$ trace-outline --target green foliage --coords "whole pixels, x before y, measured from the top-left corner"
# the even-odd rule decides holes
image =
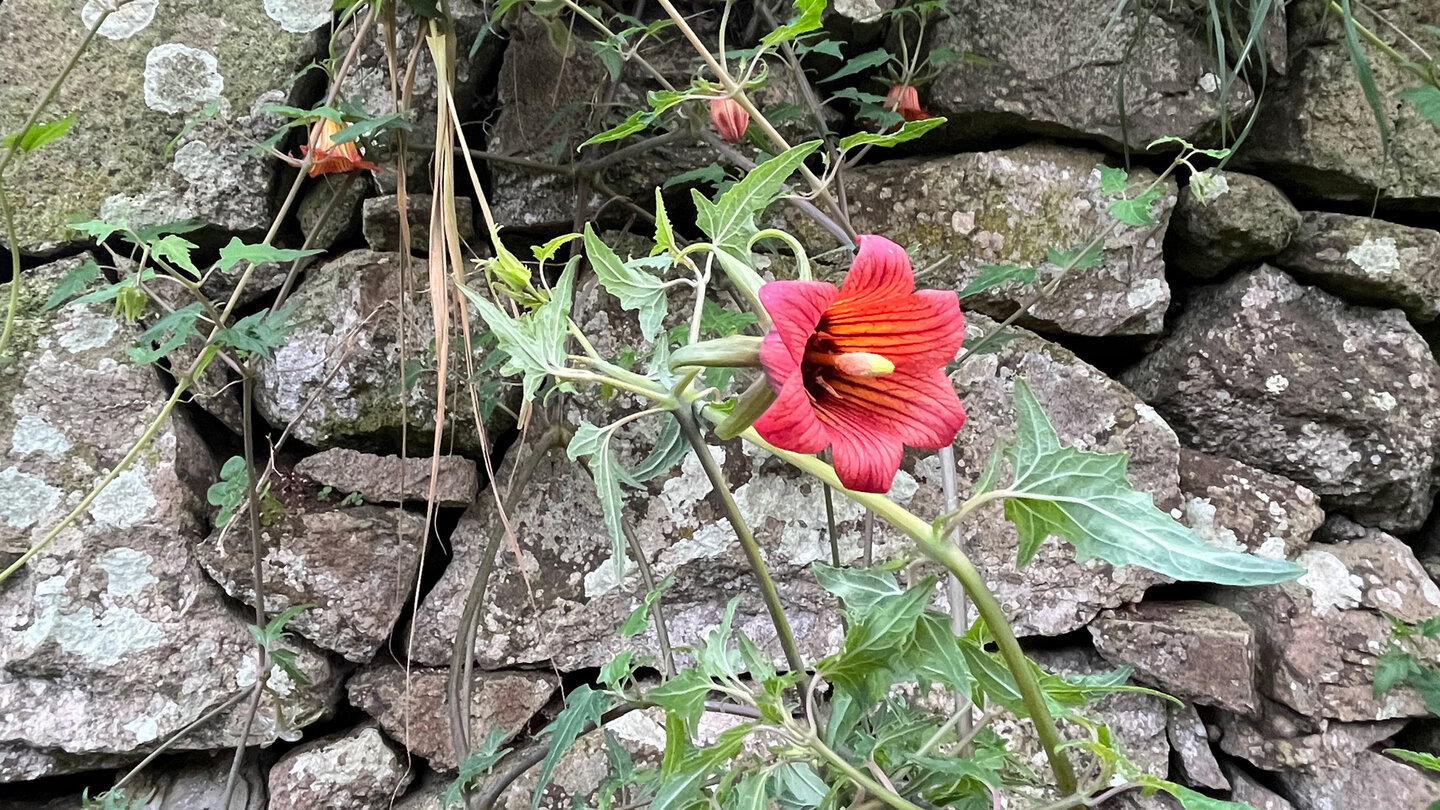
[[[822,17],[828,0],[795,0],[794,5],[795,15],[791,22],[781,26],[763,37],[761,42],[763,48],[794,40],[802,35],[819,29],[822,24]]]
[[[140,335],[136,346],[127,350],[127,354],[132,361],[138,364],[148,364],[160,359],[181,346],[195,331],[195,324],[202,314],[203,306],[197,302],[167,314],[158,320]],[[122,287],[117,292],[133,288]]]
[[[226,526],[244,502],[249,487],[245,459],[241,456],[233,456],[223,465],[219,480],[207,489],[207,501],[212,505],[221,507],[215,521],[216,528]],[[260,517],[263,525],[272,524],[283,512],[283,504],[271,494],[267,484],[260,495]]]
[[[1060,445],[1058,434],[1023,380],[1015,381],[1015,402],[1018,418],[1016,438],[1004,453],[1015,471],[1013,482],[1005,488],[1005,515],[1019,530],[1019,564],[1028,562],[1048,536],[1055,535],[1072,542],[1080,560],[1098,557],[1113,565],[1138,565],[1180,580],[1237,585],[1257,585],[1289,581],[1305,571],[1295,564],[1227,550],[1211,545],[1155,507],[1151,496],[1132,489],[1126,476],[1127,453],[1095,453]]]
[[[1351,0],[1339,0],[1344,33],[1344,43],[1355,75],[1366,101],[1372,112],[1386,152],[1390,149],[1391,132],[1382,97],[1375,82],[1374,75],[1364,48],[1360,44],[1358,30],[1353,14]]]
[[[1383,751],[1386,753],[1429,770],[1440,772],[1440,757],[1431,754],[1403,749],[1390,748]]]
[[[91,258],[67,273],[61,279],[42,307],[42,311],[49,311],[59,306],[67,301],[100,277],[101,267]]]
[[[852,134],[841,139],[839,144],[842,152],[864,145],[883,147],[890,147],[916,139],[946,123],[948,119],[941,117],[930,117],[924,119],[904,122],[898,130],[886,133],[872,133],[864,132]]]
[[[565,348],[576,268],[573,261],[564,271],[545,304],[517,318],[513,318],[484,296],[467,286],[460,286],[461,290],[477,309],[496,339],[498,347],[508,356],[500,371],[506,374],[522,373],[525,399],[531,400],[538,392],[546,376],[564,368],[566,359]]]
[[[304,687],[310,683],[309,678],[297,667],[295,651],[280,646],[290,636],[286,630],[288,623],[305,610],[312,606],[306,604],[289,606],[271,618],[263,629],[253,624],[246,627],[257,643],[266,650],[271,663],[281,669],[294,684]]]
[[[1413,103],[1420,114],[1431,122],[1437,127],[1440,127],[1440,88],[1428,84],[1399,91],[1398,96]]]
[[[293,309],[287,307],[279,310],[258,312],[237,321],[232,325],[218,331],[214,339],[215,343],[232,348],[242,357],[252,355],[263,358],[269,357],[274,349],[282,345],[294,327],[287,322]]]
[[[76,120],[76,113],[71,114],[51,122],[33,124],[23,131],[6,135],[0,145],[5,150],[16,149],[24,153],[32,152],[66,135]]]
[[[530,810],[538,810],[545,789],[550,783],[557,765],[588,724],[599,724],[602,714],[609,706],[610,702],[605,693],[582,684],[567,695],[565,708],[539,733],[540,737],[549,737],[549,747],[537,773],[537,780],[532,792]]]
[[[243,261],[256,265],[267,263],[289,262],[304,257],[322,254],[322,249],[299,250],[278,248],[264,243],[248,244],[233,236],[230,241],[220,250],[217,268],[223,273],[228,273],[238,264]]]
[[[760,164],[743,179],[725,192],[713,203],[694,191],[693,195],[696,206],[696,224],[711,240],[713,244],[737,257],[748,255],[748,240],[758,232],[754,219],[780,196],[785,183],[803,163],[805,159],[822,145],[823,141],[815,140],[800,144]]]
[[[644,631],[649,619],[649,613],[654,604],[659,601],[665,590],[674,584],[674,574],[667,576],[652,589],[647,592],[641,600],[641,604],[636,607],[622,624],[618,631],[619,635],[623,637],[632,637]]]
[[[1391,616],[1392,634],[1386,651],[1377,659],[1373,694],[1378,699],[1398,685],[1407,685],[1415,689],[1425,702],[1426,710],[1432,714],[1440,715],[1440,667],[1431,655],[1416,654],[1419,645],[1433,645],[1440,636],[1440,616],[1410,625]]]
[[[625,310],[638,312],[642,333],[647,340],[654,340],[660,332],[662,323],[668,311],[665,282],[644,270],[645,266],[663,268],[669,265],[669,257],[645,258],[624,262],[598,237],[587,222],[584,234],[586,253],[602,285],[619,300]]]
[[[601,504],[605,524],[611,539],[611,553],[617,582],[624,579],[627,541],[624,530],[622,481],[634,481],[614,456],[611,447],[611,440],[618,423],[601,428],[585,421],[578,426],[566,450],[567,456],[573,460],[589,456],[588,466]]]
[[[1012,281],[1018,281],[1028,284],[1034,284],[1037,271],[1035,267],[1013,265],[983,264],[978,267],[980,272],[973,281],[959,292],[959,297],[963,299]]]
[[[458,810],[464,807],[464,790],[478,778],[484,775],[512,750],[508,748],[499,748],[507,736],[501,728],[492,728],[479,748],[470,752],[460,764],[457,778],[447,786],[441,797],[441,805],[444,810]]]
[[[89,789],[87,788],[82,792],[81,803],[81,810],[144,810],[149,804],[153,796],[153,792],[130,797],[123,788],[117,788],[106,791],[93,798],[89,796]]]
[[[1149,226],[1157,224],[1150,209],[1163,193],[1162,188],[1153,183],[1152,186],[1132,198],[1122,197],[1111,202],[1108,209],[1112,215],[1125,224],[1135,226]],[[1107,196],[1123,195],[1127,189],[1129,180],[1128,174],[1122,169],[1102,165],[1096,166],[1101,176],[1101,192]]]

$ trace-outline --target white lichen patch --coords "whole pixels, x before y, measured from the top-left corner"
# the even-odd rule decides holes
[[[1207,72],[1200,77],[1198,81],[1198,85],[1203,92],[1210,93],[1215,92],[1220,86],[1220,79],[1213,73]]]
[[[59,575],[36,584],[33,601],[35,619],[22,638],[27,648],[34,650],[47,643],[53,643],[64,653],[74,655],[92,665],[113,666],[127,657],[164,644],[167,637],[161,627],[129,607],[107,604],[98,617],[93,604],[79,604],[67,587],[68,577]]]
[[[266,14],[280,25],[283,30],[293,33],[307,33],[330,23],[332,4],[330,0],[263,0]]]
[[[137,743],[142,744],[150,742],[158,738],[159,734],[159,727],[156,719],[144,714],[133,719],[121,727],[133,734]]]
[[[39,453],[51,458],[58,458],[71,448],[72,444],[65,435],[37,414],[29,413],[20,417],[12,431],[11,452],[21,457],[31,453]]]
[[[1289,388],[1289,380],[1285,376],[1278,374],[1270,375],[1266,380],[1265,385],[1267,391],[1273,394],[1277,394],[1282,393]]]
[[[87,0],[81,11],[81,18],[87,30],[93,27],[105,11],[111,12],[97,31],[99,35],[112,40],[121,40],[129,38],[149,26],[155,15],[160,0],[133,0],[117,8],[116,0]]]
[[[173,42],[156,46],[147,54],[144,75],[144,94],[146,106],[164,113],[174,114],[198,111],[219,99],[224,89],[224,79],[219,72],[217,58],[208,51]]]
[[[1184,523],[1188,526],[1208,544],[1226,549],[1244,551],[1243,547],[1234,531],[1220,525],[1216,521],[1217,509],[1208,498],[1191,497],[1184,505]]]
[[[37,476],[21,472],[13,466],[0,472],[0,516],[11,528],[26,528],[39,522],[60,504],[61,491]]]
[[[106,591],[111,597],[122,598],[135,595],[148,586],[160,582],[150,571],[149,566],[155,560],[151,554],[136,549],[120,547],[108,550],[96,559],[94,566],[105,572],[107,577]]]
[[[1298,578],[1298,582],[1311,592],[1312,612],[1316,615],[1326,615],[1335,610],[1351,609],[1359,606],[1362,597],[1361,580],[1351,574],[1343,562],[1333,554],[1327,551],[1313,549],[1302,552],[1295,561],[1307,569],[1306,573]]]
[[[144,521],[157,502],[144,468],[137,465],[122,472],[93,500],[91,514],[97,523],[118,528],[130,528]]]
[[[107,346],[118,330],[118,324],[113,318],[81,309],[68,322],[58,325],[59,336],[58,341],[62,347],[72,353],[78,353]]]
[[[1369,274],[1380,276],[1390,275],[1400,269],[1400,257],[1394,237],[1382,237],[1378,238],[1366,238],[1360,245],[1352,247],[1346,254],[1346,259]]]
[[[1163,280],[1156,278],[1146,278],[1126,293],[1126,304],[1133,309],[1143,311],[1147,310],[1160,304],[1167,304],[1170,296],[1168,287]]]

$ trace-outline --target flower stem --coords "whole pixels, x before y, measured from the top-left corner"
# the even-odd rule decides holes
[[[1039,683],[999,603],[969,559],[961,550],[945,541],[931,525],[883,495],[855,492],[842,487],[832,467],[816,457],[783,450],[766,442],[751,428],[740,434],[743,438],[837,489],[849,498],[914,539],[925,554],[942,565],[959,580],[994,638],[1000,653],[1017,684],[1025,708],[1036,728],[1038,736],[1052,768],[1058,790],[1067,794],[1075,792],[1076,780],[1072,765],[1059,751],[1062,740]],[[707,409],[707,418],[722,419],[724,414]],[[971,500],[961,507],[960,514],[968,513]],[[979,497],[994,496],[993,492]]]
[[[759,546],[752,532],[730,490],[723,472],[715,460],[699,428],[689,404],[682,404],[674,413],[685,437],[694,450],[717,496],[721,499],[727,518],[738,537],[757,580],[765,603],[790,670],[796,672],[806,672],[806,667],[795,640],[774,582],[767,569]]]

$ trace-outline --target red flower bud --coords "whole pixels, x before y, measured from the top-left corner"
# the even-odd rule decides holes
[[[917,89],[913,86],[906,84],[895,84],[887,94],[885,107],[900,114],[906,122],[926,119],[931,116],[920,106]]]
[[[722,139],[733,144],[738,144],[742,138],[749,124],[749,114],[734,99],[727,97],[710,101],[710,113],[713,126]]]

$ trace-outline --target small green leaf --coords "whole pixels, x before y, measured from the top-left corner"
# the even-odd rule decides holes
[[[393,130],[403,130],[408,131],[412,128],[409,122],[402,113],[391,113],[362,119],[349,124],[338,131],[331,138],[332,142],[337,145],[354,141],[361,137],[369,137],[384,131]]]
[[[94,260],[90,259],[67,273],[60,280],[51,294],[43,305],[41,311],[49,311],[59,306],[90,284],[100,276],[101,268]]]
[[[726,177],[724,169],[717,163],[713,162],[705,166],[684,172],[667,179],[662,185],[661,189],[667,189],[673,186],[693,183],[700,184],[719,185],[725,181]]]
[[[1184,810],[1255,810],[1251,805],[1244,803],[1227,801],[1210,797],[1174,783],[1167,782],[1161,787],[1179,800]]]
[[[647,111],[635,111],[624,122],[612,128],[596,134],[580,144],[577,149],[582,149],[587,146],[620,140],[646,128],[654,118],[654,113]]]
[[[128,230],[129,224],[123,219],[112,222],[100,219],[82,220],[73,218],[67,222],[68,227],[80,234],[90,236],[98,243],[106,240],[116,232]]]
[[[952,691],[967,695],[971,693],[973,684],[968,665],[960,648],[959,639],[951,629],[949,616],[935,611],[926,611],[918,618],[909,648],[905,652],[905,660],[914,668],[915,672],[943,685]]]
[[[816,580],[826,591],[839,598],[844,603],[847,614],[853,621],[862,621],[872,608],[884,599],[901,594],[902,590],[891,572],[875,567],[860,568],[836,567],[815,561],[811,567]]]
[[[685,669],[646,693],[646,699],[675,714],[682,720],[687,730],[693,733],[700,716],[704,711],[704,702],[713,688],[712,682],[696,669]]]
[[[1047,248],[1046,255],[1046,261],[1061,268],[1069,268],[1075,270],[1089,269],[1097,266],[1103,261],[1103,246],[1098,243],[1091,246],[1083,252],[1079,248],[1063,252],[1053,248]]]
[[[650,609],[661,597],[664,591],[674,583],[674,575],[667,576],[652,589],[645,594],[640,603],[630,614],[618,630],[618,634],[624,637],[633,637],[643,631],[648,623]]]
[[[801,35],[821,28],[824,11],[828,0],[794,0],[795,17],[793,21],[779,27],[762,38],[761,43],[763,48],[794,40]]]
[[[1101,164],[1096,167],[1099,171],[1101,176],[1101,192],[1106,195],[1112,195],[1123,194],[1128,184],[1128,173],[1122,168],[1111,167]]]
[[[537,773],[537,780],[531,796],[530,810],[538,810],[546,787],[550,784],[555,769],[562,758],[588,724],[597,724],[609,701],[605,694],[586,685],[581,685],[568,694],[565,708],[540,732],[540,736],[550,735],[548,750]]]
[[[635,659],[635,652],[631,650],[626,650],[619,653],[602,666],[598,678],[599,682],[613,690],[619,691],[625,682],[633,673],[638,665]]]
[[[623,309],[638,312],[641,331],[646,340],[652,341],[659,335],[663,321],[668,312],[667,289],[660,279],[640,269],[638,262],[622,262],[616,253],[597,236],[587,222],[584,234],[586,253],[601,283],[608,292],[619,300]]]
[[[1403,749],[1391,748],[1384,749],[1384,753],[1389,754],[1403,760],[1420,766],[1432,771],[1440,771],[1440,757],[1431,754]]]
[[[195,325],[203,310],[200,302],[195,302],[181,309],[167,314],[140,335],[136,346],[128,350],[127,354],[134,363],[143,364],[155,362],[183,344],[188,337],[195,333]],[[160,345],[151,347],[156,343]]]
[[[983,264],[978,267],[979,273],[974,280],[959,292],[959,298],[963,299],[1012,281],[1018,281],[1029,284],[1035,283],[1037,268],[1014,265]]]
[[[67,134],[76,120],[76,114],[72,113],[64,118],[41,124],[33,124],[22,132],[6,135],[1,145],[6,149],[17,148],[22,152],[29,153]]]
[[[1413,658],[1396,644],[1393,644],[1377,659],[1373,687],[1373,696],[1379,698],[1396,685],[1408,679],[1412,672],[1418,668]]]
[[[1433,123],[1436,127],[1440,127],[1440,88],[1428,85],[1421,86],[1402,90],[1397,94],[1400,98],[1411,101],[1415,106],[1421,115]]]
[[[1125,224],[1135,226],[1148,226],[1157,224],[1150,211],[1154,202],[1161,197],[1162,191],[1158,188],[1153,188],[1132,199],[1122,199],[1111,202],[1109,208],[1110,213]]]
[[[711,238],[712,242],[737,256],[748,255],[747,242],[758,230],[753,219],[780,196],[784,184],[803,163],[806,158],[822,145],[822,140],[812,140],[798,145],[758,165],[712,203],[702,197],[697,197],[696,225]]]
[[[867,70],[886,63],[891,59],[891,55],[886,49],[877,49],[846,60],[845,64],[838,70],[825,78],[818,81],[821,83],[826,83]]]
[[[199,246],[175,234],[167,234],[151,242],[151,252],[156,258],[165,260],[190,273],[194,278],[199,279],[201,274],[193,262],[190,253]]]
[[[540,246],[531,246],[532,254],[538,262],[546,262],[553,258],[557,253],[560,247],[577,238],[582,238],[580,233],[570,233],[555,237]],[[525,280],[528,280],[528,273],[525,273]]]
[[[897,595],[881,597],[862,619],[855,621],[848,630],[840,652],[821,660],[816,669],[838,686],[859,694],[864,683],[873,673],[892,668],[908,645],[933,588],[935,580],[927,579],[923,583]]]
[[[637,467],[629,471],[628,478],[637,483],[643,483],[669,471],[690,451],[690,444],[684,440],[677,420],[665,414],[660,431],[650,452]]]
[[[252,355],[268,359],[274,349],[282,345],[294,327],[287,321],[293,310],[290,306],[276,311],[266,310],[254,313],[217,332],[215,341],[236,350],[243,355]]]
[[[567,456],[573,460],[589,455],[588,467],[602,507],[604,522],[611,539],[612,561],[615,567],[616,582],[623,581],[625,571],[627,539],[624,532],[623,517],[623,494],[619,483],[629,476],[612,454],[610,441],[614,431],[613,425],[601,429],[586,421],[582,421],[567,448]]]
[[[1060,445],[1058,435],[1023,379],[1015,380],[1015,401],[1018,420],[1015,441],[1006,454],[1016,473],[1003,511],[1019,532],[1019,563],[1025,564],[1049,535],[1060,536],[1072,542],[1080,561],[1098,557],[1115,566],[1138,565],[1180,580],[1236,585],[1260,585],[1288,581],[1305,572],[1302,566],[1211,546],[1192,531],[1156,508],[1150,495],[1134,491],[1126,478],[1127,454],[1089,452]]]
[[[441,797],[442,807],[446,810],[456,810],[464,806],[463,790],[468,785],[487,772],[512,750],[498,747],[506,740],[507,733],[502,728],[492,728],[481,746],[472,752],[460,763],[458,777],[446,788]]]
[[[717,769],[725,766],[739,753],[745,739],[754,727],[753,723],[745,723],[723,731],[713,746],[691,752],[673,773],[662,780],[649,806],[649,810],[678,810],[690,806],[693,800],[699,797],[699,788]]]
[[[247,261],[255,265],[267,263],[289,262],[304,257],[322,254],[322,250],[316,249],[302,250],[278,248],[267,244],[248,244],[236,237],[232,237],[228,244],[221,248],[217,266],[221,273],[227,273],[241,261]]]
[[[931,117],[918,120],[904,122],[898,130],[887,133],[872,133],[864,132],[852,134],[841,139],[839,146],[844,151],[863,145],[871,145],[879,147],[890,147],[919,138],[930,131],[946,123],[948,119],[941,117]]]
[[[655,219],[656,227],[654,240],[655,246],[651,252],[651,256],[674,251],[676,247],[675,236],[664,203],[662,189],[658,187],[655,190]]]
[[[523,390],[526,401],[534,399],[547,375],[565,367],[566,357],[565,344],[568,332],[568,316],[572,300],[576,263],[571,261],[550,293],[550,300],[533,312],[514,318],[478,292],[464,285],[459,287],[474,306],[495,336],[498,347],[509,356],[500,370],[505,374],[523,373]]]

